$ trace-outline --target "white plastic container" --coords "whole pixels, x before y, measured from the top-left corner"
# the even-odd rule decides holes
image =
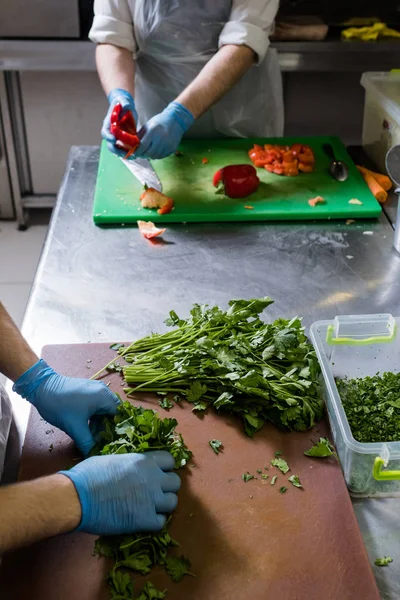
[[[387,152],[392,146],[400,144],[400,73],[367,72],[362,75],[361,84],[366,89],[363,127],[362,144],[365,151],[381,172],[385,173],[385,159]]]
[[[311,328],[311,337],[322,369],[324,396],[334,441],[339,456],[345,479],[351,495],[362,497],[373,496],[400,496],[400,442],[360,443],[354,439],[344,410],[335,379],[367,377],[387,371],[395,373],[400,372],[400,318],[394,318],[388,314],[377,315],[340,316],[331,321],[322,321],[314,323]]]

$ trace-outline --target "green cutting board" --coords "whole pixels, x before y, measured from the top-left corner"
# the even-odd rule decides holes
[[[142,208],[139,199],[143,189],[140,183],[117,157],[108,151],[106,145],[102,144],[94,202],[93,217],[97,225],[135,222],[139,219],[165,223],[179,222],[285,220],[341,218],[373,218],[379,216],[381,209],[345,149],[339,138],[335,137],[302,138],[251,139],[187,140],[180,145],[182,156],[172,156],[152,163],[163,185],[163,192],[174,199],[175,207],[170,214],[159,216],[157,211]],[[245,199],[233,199],[215,194],[212,182],[214,173],[222,167],[232,164],[251,163],[247,153],[254,144],[275,143],[290,145],[299,141],[311,146],[316,156],[316,171],[311,174],[301,174],[296,177],[288,177],[271,174],[262,168],[257,169],[261,182],[257,192]],[[322,149],[323,143],[331,143],[338,158],[343,160],[349,165],[349,176],[346,182],[338,182],[331,177],[328,171],[329,161]],[[326,202],[313,208],[308,204],[308,200],[316,196],[322,196]],[[362,206],[349,204],[349,200],[357,198],[362,202]],[[206,165],[201,162],[203,158],[210,160]],[[245,209],[251,205],[254,209]]]

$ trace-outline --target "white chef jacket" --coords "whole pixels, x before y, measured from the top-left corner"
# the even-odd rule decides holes
[[[159,112],[189,84],[221,46],[229,44],[249,46],[256,53],[258,67],[253,67],[231,91],[191,128],[192,137],[213,137],[230,136],[245,137],[283,134],[283,104],[281,78],[276,50],[269,49],[269,38],[280,0],[95,0],[94,7],[95,16],[89,36],[93,42],[111,44],[130,50],[136,57],[136,102],[141,124]]]

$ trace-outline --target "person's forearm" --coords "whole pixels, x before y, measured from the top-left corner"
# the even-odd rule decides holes
[[[24,339],[4,307],[0,301],[0,372],[13,381],[15,381],[32,366],[38,361],[38,358]]]
[[[183,105],[197,118],[207,111],[210,107],[221,99],[241,78],[251,67],[255,61],[255,53],[247,46],[226,45],[222,47],[206,65],[199,74],[193,81],[178,97],[176,101]]]
[[[70,479],[60,474],[50,476],[23,483],[18,483],[0,488],[0,556],[6,552],[25,546],[58,534],[69,532],[77,528],[81,520],[81,505],[75,488]]]
[[[103,88],[107,96],[114,89],[119,88],[128,91],[134,97],[135,68],[132,54],[129,50],[108,44],[98,44],[96,50],[96,61],[99,77]]]

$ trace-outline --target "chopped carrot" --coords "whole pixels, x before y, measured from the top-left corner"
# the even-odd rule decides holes
[[[318,204],[324,204],[325,202],[324,198],[320,196],[318,196],[314,198],[308,200],[308,204],[312,207],[314,207]]]
[[[202,163],[205,164],[209,163],[209,159],[207,158],[202,158]]]
[[[392,182],[388,176],[380,173],[374,172],[366,168],[357,165],[357,169],[364,175],[366,173],[372,175],[377,182],[382,186],[385,191],[389,191],[392,187]]]
[[[246,209],[253,210],[254,208],[254,207],[249,205],[245,205],[244,208]]]
[[[388,195],[384,188],[380,185],[373,175],[366,171],[361,173],[371,192],[374,196],[380,203],[384,203],[387,199]]]

